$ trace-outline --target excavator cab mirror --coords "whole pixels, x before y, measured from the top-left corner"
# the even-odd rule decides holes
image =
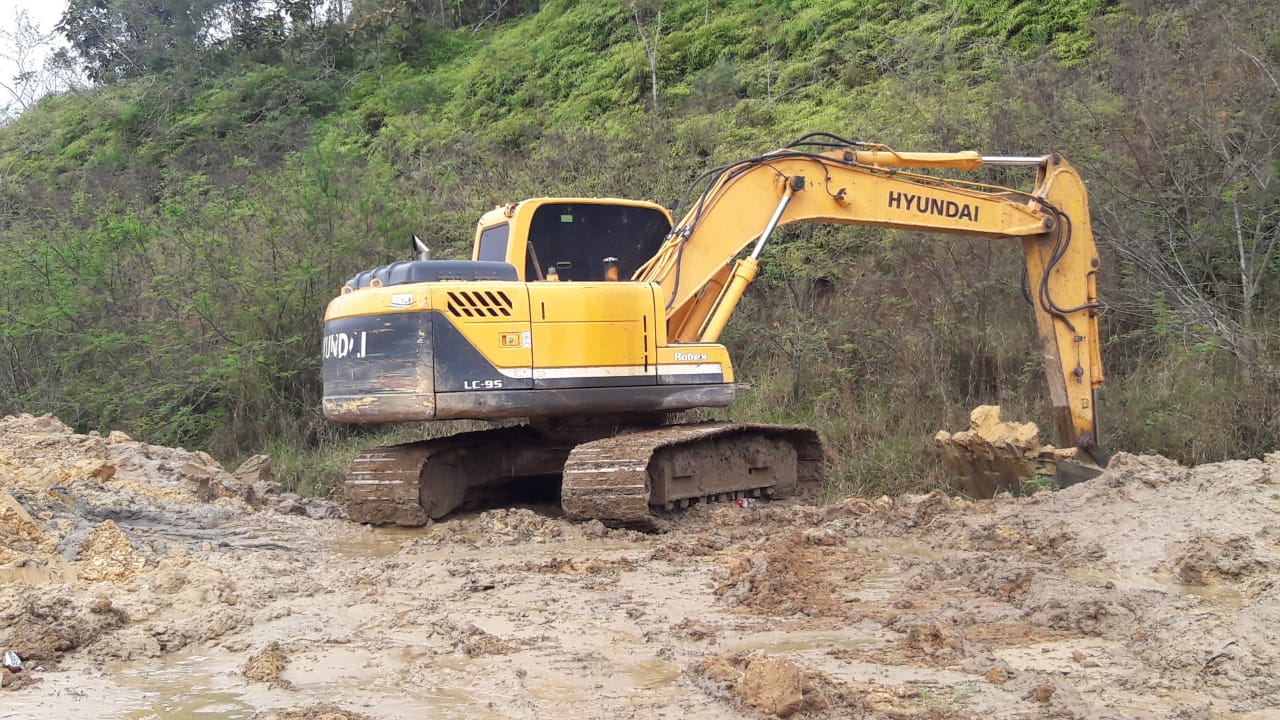
[[[422,239],[414,233],[411,242],[413,251],[415,255],[415,259],[421,261],[426,261],[430,260],[430,249]]]

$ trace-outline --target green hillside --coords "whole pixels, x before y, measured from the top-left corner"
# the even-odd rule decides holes
[[[1280,434],[1280,5],[1237,0],[1186,9],[1135,1],[825,0],[357,0],[340,14],[318,1],[73,2],[62,24],[94,86],[50,97],[0,129],[0,324],[0,412],[52,412],[81,429],[121,429],[157,443],[205,448],[226,459],[268,449],[303,489],[322,490],[371,430],[330,427],[319,414],[320,314],[346,278],[365,267],[407,257],[411,231],[429,239],[438,256],[465,256],[477,216],[495,204],[535,195],[603,195],[674,201],[701,170],[821,130],[910,150],[977,149],[989,154],[1064,153],[1088,181],[1104,266],[1107,387],[1103,400],[1104,446],[1198,461],[1268,452]],[[812,423],[828,440],[837,491],[925,488],[942,481],[929,443],[935,429],[962,427],[972,405],[999,401],[1012,414],[1051,426],[1031,315],[1020,297],[1017,249],[982,241],[832,227],[785,228],[725,339],[752,391],[732,412],[735,417]],[[977,179],[1028,188],[1033,177],[994,169]]]

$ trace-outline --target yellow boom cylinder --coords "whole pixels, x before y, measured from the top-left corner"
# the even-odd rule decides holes
[[[898,152],[890,150],[865,150],[853,152],[854,160],[860,164],[887,167],[918,168],[942,168],[962,170],[976,170],[985,163],[981,154],[975,151],[965,151],[952,153]]]
[[[716,342],[739,303],[746,289],[758,274],[758,260],[748,257],[736,262],[732,276],[699,334],[703,342]]]

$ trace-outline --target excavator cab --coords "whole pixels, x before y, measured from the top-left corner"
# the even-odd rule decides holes
[[[612,263],[618,278],[628,278],[657,252],[672,227],[672,219],[666,209],[655,204],[593,199],[535,199],[493,210],[483,216],[478,227],[474,255],[475,260],[502,260],[522,269],[524,281],[546,281],[551,274],[561,281],[591,282],[609,280],[608,266]]]

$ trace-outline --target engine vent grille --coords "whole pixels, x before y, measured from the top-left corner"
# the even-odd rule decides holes
[[[479,318],[488,317],[510,317],[512,313],[513,303],[504,291],[451,291],[447,293],[449,300],[447,304],[447,311],[455,317]]]

